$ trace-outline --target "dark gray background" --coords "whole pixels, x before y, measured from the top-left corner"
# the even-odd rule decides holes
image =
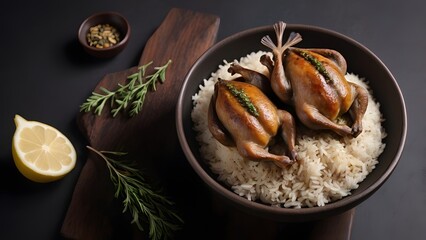
[[[179,7],[214,14],[221,18],[217,41],[239,31],[254,27],[268,25],[280,20],[290,23],[310,24],[336,31],[355,39],[376,54],[392,72],[404,94],[408,113],[408,134],[404,152],[399,164],[391,177],[373,196],[356,208],[351,239],[426,239],[426,164],[423,157],[426,153],[424,136],[426,132],[424,121],[426,115],[422,97],[426,96],[426,17],[425,10],[420,1],[409,0],[350,1],[330,0],[314,1],[302,0],[294,1],[282,0],[233,1],[215,0],[206,1],[194,0],[133,0],[119,1],[115,0],[91,1],[17,1],[0,2],[0,84],[0,239],[57,239],[75,183],[85,159],[84,141],[75,124],[75,118],[81,104],[105,74],[129,68],[137,63],[146,41],[172,7]],[[79,159],[76,169],[63,180],[49,184],[35,184],[24,179],[15,169],[11,154],[11,142],[14,129],[13,118],[15,114],[51,124],[66,134],[77,148]],[[77,42],[77,31],[80,23],[88,16],[96,12],[114,10],[127,17],[132,27],[132,35],[127,49],[115,58],[107,60],[95,60],[86,56]]]

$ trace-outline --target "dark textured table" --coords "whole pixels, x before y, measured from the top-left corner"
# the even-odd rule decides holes
[[[194,0],[182,1],[143,1],[139,0],[117,1],[19,1],[0,2],[0,18],[2,33],[0,39],[0,74],[2,84],[0,88],[0,200],[0,239],[61,239],[60,231],[77,180],[86,158],[85,141],[76,125],[76,116],[82,103],[105,74],[129,68],[137,64],[145,43],[171,8],[178,7],[216,15],[221,19],[217,41],[237,32],[253,27],[269,25],[281,19],[286,22],[314,25],[336,31],[355,39],[376,54],[392,72],[404,94],[408,113],[408,134],[404,152],[394,173],[384,185],[371,197],[356,208],[352,228],[351,239],[426,239],[426,165],[422,155],[426,153],[425,141],[421,139],[426,133],[426,128],[420,124],[426,116],[420,97],[426,94],[426,69],[425,65],[426,45],[426,15],[421,1],[410,0],[350,1],[327,0],[323,1],[267,1],[198,1]],[[44,122],[56,127],[68,136],[77,149],[78,161],[76,168],[62,180],[48,184],[37,184],[24,179],[15,168],[11,154],[11,140],[15,129],[13,118],[16,113],[26,118]],[[77,31],[80,23],[89,15],[102,11],[117,11],[127,17],[132,28],[132,36],[126,49],[117,57],[105,60],[93,59],[83,52],[77,41]],[[213,221],[223,221],[222,225],[214,222],[218,232],[226,232],[231,228],[244,229],[244,224],[251,221],[246,219],[240,221],[238,226],[225,224],[233,220],[219,218],[227,215],[215,214]],[[199,197],[208,193],[201,192],[196,198],[200,201],[195,208],[202,209],[202,201],[214,201]],[[276,238],[285,237],[285,229],[280,229]],[[197,219],[189,219],[188,223],[196,225]],[[183,159],[180,165],[190,168]],[[186,179],[197,179],[194,175]],[[215,212],[210,208],[207,213]],[[210,220],[206,216],[203,221]]]

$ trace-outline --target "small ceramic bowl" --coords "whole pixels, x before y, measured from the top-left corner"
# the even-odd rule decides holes
[[[131,29],[129,24],[125,17],[115,12],[104,12],[98,13],[92,15],[82,22],[78,31],[78,38],[80,43],[83,47],[86,52],[95,57],[102,58],[109,58],[115,56],[123,50],[126,46],[129,40]],[[113,27],[118,31],[120,38],[118,42],[114,45],[108,47],[102,48],[98,48],[95,46],[90,46],[87,37],[91,27],[96,26],[100,24],[108,24]]]
[[[220,196],[233,206],[235,206],[248,213],[274,220],[290,222],[317,220],[342,213],[356,206],[365,200],[380,188],[394,170],[400,158],[404,146],[407,130],[407,120],[405,104],[400,88],[389,70],[377,56],[364,46],[352,39],[339,33],[325,29],[312,26],[287,24],[285,34],[292,32],[298,32],[303,36],[303,40],[297,47],[309,47],[334,49],[340,52],[346,59],[348,66],[348,72],[352,72],[366,78],[377,101],[381,103],[380,110],[386,120],[383,125],[388,135],[384,140],[386,147],[378,159],[378,163],[373,171],[360,183],[358,188],[352,191],[350,195],[339,200],[332,202],[320,207],[302,208],[280,208],[257,202],[250,201],[236,194],[225,184],[217,180],[217,175],[212,172],[199,150],[200,146],[196,139],[196,133],[193,129],[191,114],[193,106],[192,96],[199,91],[199,86],[203,83],[203,79],[208,79],[211,75],[225,60],[229,62],[260,50],[269,51],[259,42],[264,35],[275,36],[272,25],[247,30],[233,35],[219,42],[203,54],[195,63],[188,73],[181,90],[177,105],[176,116],[177,133],[182,148],[190,165],[196,173],[214,193]]]

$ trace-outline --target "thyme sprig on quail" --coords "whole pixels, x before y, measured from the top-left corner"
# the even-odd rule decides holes
[[[96,115],[100,115],[108,101],[110,101],[111,111],[113,117],[117,116],[119,112],[128,110],[128,114],[132,117],[138,114],[142,109],[148,91],[156,91],[156,85],[158,82],[163,83],[166,79],[166,70],[172,61],[170,59],[165,65],[153,68],[156,70],[152,75],[145,76],[148,67],[153,63],[152,61],[139,67],[137,72],[128,76],[127,78],[128,82],[127,84],[118,84],[118,88],[115,90],[109,90],[103,87],[100,87],[101,93],[93,92],[80,107],[80,112],[89,112],[93,110]]]
[[[237,89],[234,85],[230,83],[226,83],[225,85],[234,97],[236,97],[238,101],[243,107],[247,109],[250,114],[256,117],[260,116],[257,110],[257,109],[243,89]]]
[[[174,203],[166,198],[159,192],[154,190],[147,182],[135,165],[126,161],[119,161],[112,158],[126,155],[128,153],[109,151],[99,151],[89,146],[86,147],[94,152],[104,160],[108,168],[111,180],[115,187],[115,198],[124,198],[123,203],[124,207],[123,212],[129,211],[133,218],[131,223],[135,223],[141,231],[144,231],[144,225],[149,227],[149,237],[154,240],[165,239],[172,237],[172,233],[180,228],[184,221],[173,211],[172,207]]]
[[[306,60],[311,63],[320,74],[322,74],[326,81],[326,82],[330,82],[332,79],[324,66],[321,61],[320,61],[312,55],[307,52],[302,50],[299,50],[296,52]]]

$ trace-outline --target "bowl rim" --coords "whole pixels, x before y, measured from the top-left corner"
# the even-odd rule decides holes
[[[121,47],[126,44],[127,44],[129,37],[130,37],[131,29],[130,25],[127,19],[121,14],[117,12],[113,11],[104,11],[106,12],[101,12],[95,13],[86,18],[80,25],[78,31],[78,38],[80,43],[85,47],[93,51],[103,52],[107,52]],[[85,35],[87,33],[83,33],[83,29],[87,24],[88,22],[101,16],[105,16],[109,17],[113,16],[117,17],[124,22],[127,29],[125,33],[123,38],[116,44],[110,47],[106,48],[97,48],[89,45],[86,40]]]
[[[267,204],[251,201],[238,195],[221,184],[218,180],[211,177],[203,168],[194,155],[189,146],[183,125],[183,101],[186,91],[189,79],[197,66],[208,56],[213,52],[237,38],[253,34],[260,31],[273,31],[272,25],[256,27],[241,31],[233,34],[225,38],[218,42],[206,51],[193,65],[185,77],[178,99],[176,110],[176,125],[178,137],[182,148],[187,160],[200,178],[211,188],[222,196],[228,199],[233,203],[239,204],[245,207],[253,208],[269,215],[277,215],[286,214],[287,216],[300,217],[322,213],[326,213],[331,210],[348,210],[354,207],[378,190],[383,183],[387,180],[398,164],[402,154],[406,139],[407,131],[407,115],[405,101],[401,90],[392,74],[384,63],[369,49],[357,41],[345,35],[332,30],[312,25],[298,24],[287,24],[287,28],[298,29],[302,29],[306,31],[314,31],[342,39],[349,44],[351,44],[368,54],[380,64],[391,78],[392,81],[401,101],[402,109],[402,131],[397,151],[389,165],[381,176],[363,191],[355,195],[351,195],[326,204],[322,206],[295,208],[273,207]]]

